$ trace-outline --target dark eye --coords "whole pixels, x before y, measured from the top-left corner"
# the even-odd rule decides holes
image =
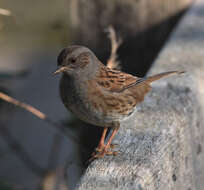
[[[74,58],[69,58],[69,62],[72,64],[76,62],[76,59]]]

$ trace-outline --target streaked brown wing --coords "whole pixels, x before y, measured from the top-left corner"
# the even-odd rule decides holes
[[[117,70],[113,70],[108,68],[104,66],[105,67],[102,67],[100,74],[97,78],[97,82],[99,86],[101,86],[105,90],[107,91],[121,93],[127,90],[131,92],[136,95],[138,99],[142,99],[143,100],[142,96],[143,96],[152,89],[151,88],[149,84],[145,82],[145,79],[137,77],[134,76]]]
[[[109,93],[109,98],[103,102],[106,102],[110,106],[112,101],[116,105],[114,109],[118,109],[119,110],[114,110],[121,114],[129,114],[133,110],[137,103],[138,103],[144,100],[144,96],[151,90],[151,86],[147,83],[141,78],[136,77],[116,70],[112,70],[104,66],[101,70],[100,74],[101,75],[97,77],[97,82],[98,86],[107,92],[107,97]]]
[[[135,77],[129,74],[127,74],[117,70],[113,70],[108,68],[104,66],[104,67],[101,68],[99,76],[96,77],[98,85],[104,88],[105,90],[113,92],[121,92],[127,88],[129,86],[135,83],[137,83],[135,82],[141,79],[136,77]]]

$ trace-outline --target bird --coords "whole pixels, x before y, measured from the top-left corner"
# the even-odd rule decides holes
[[[57,58],[57,70],[53,73],[54,75],[62,73],[59,86],[60,96],[65,107],[81,120],[99,127],[103,127],[103,131],[99,143],[91,157],[94,159],[103,157],[112,154],[116,155],[118,152],[111,151],[112,147],[112,141],[114,138],[120,127],[121,122],[128,119],[135,111],[138,104],[143,101],[145,96],[151,89],[151,83],[162,78],[172,74],[180,74],[184,71],[171,71],[157,74],[152,76],[140,78],[124,72],[114,69],[112,69],[102,63],[88,47],[76,45],[71,45],[63,49],[62,49]],[[108,129],[112,129],[112,133],[105,144],[105,140]]]

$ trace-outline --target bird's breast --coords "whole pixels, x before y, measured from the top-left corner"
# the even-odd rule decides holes
[[[90,103],[89,94],[89,90],[86,82],[77,82],[64,76],[61,78],[60,85],[60,95],[63,103],[68,110],[72,112],[75,116],[84,121],[92,124],[104,127],[105,125],[104,121],[101,118],[93,107],[91,101]]]
[[[136,103],[135,102],[135,98],[132,94],[127,91],[123,93],[114,93],[106,90],[97,85],[97,84],[94,80],[92,81],[88,81],[88,83],[87,88],[89,92],[87,97],[89,104],[89,105],[98,117],[103,119],[106,122],[120,122],[120,121],[125,119],[131,115],[134,112]]]
[[[80,119],[86,122],[96,125],[104,127],[105,126],[109,126],[115,123],[125,119],[133,113],[135,105],[132,104],[131,99],[132,97],[127,97],[130,95],[126,94],[121,95],[120,93],[109,93],[100,88],[95,82],[90,80],[83,82],[78,83],[78,84],[74,81],[62,77],[60,84],[60,92],[61,98],[65,106],[69,110],[73,113]]]

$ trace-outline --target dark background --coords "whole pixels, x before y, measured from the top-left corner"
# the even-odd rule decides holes
[[[59,97],[58,89],[59,77],[52,77],[51,73],[56,69],[56,58],[60,50],[64,47],[71,44],[78,44],[87,46],[94,51],[99,58],[105,63],[110,53],[110,42],[104,30],[111,24],[123,41],[118,51],[119,59],[122,64],[122,70],[138,76],[144,76],[148,70],[175,26],[190,4],[191,0],[129,0],[125,1],[113,0],[58,0],[38,0],[34,1],[22,0],[15,1],[11,0],[1,0],[0,8],[10,10],[10,15],[4,15],[0,12],[0,90],[19,100],[30,104],[48,115],[52,119],[68,130],[62,133],[45,122],[35,117],[31,114],[19,108],[0,100],[0,189],[73,189],[85,168],[84,163],[97,143],[101,130],[81,122],[69,114],[63,106]],[[68,132],[77,138],[77,142],[68,136]]]

